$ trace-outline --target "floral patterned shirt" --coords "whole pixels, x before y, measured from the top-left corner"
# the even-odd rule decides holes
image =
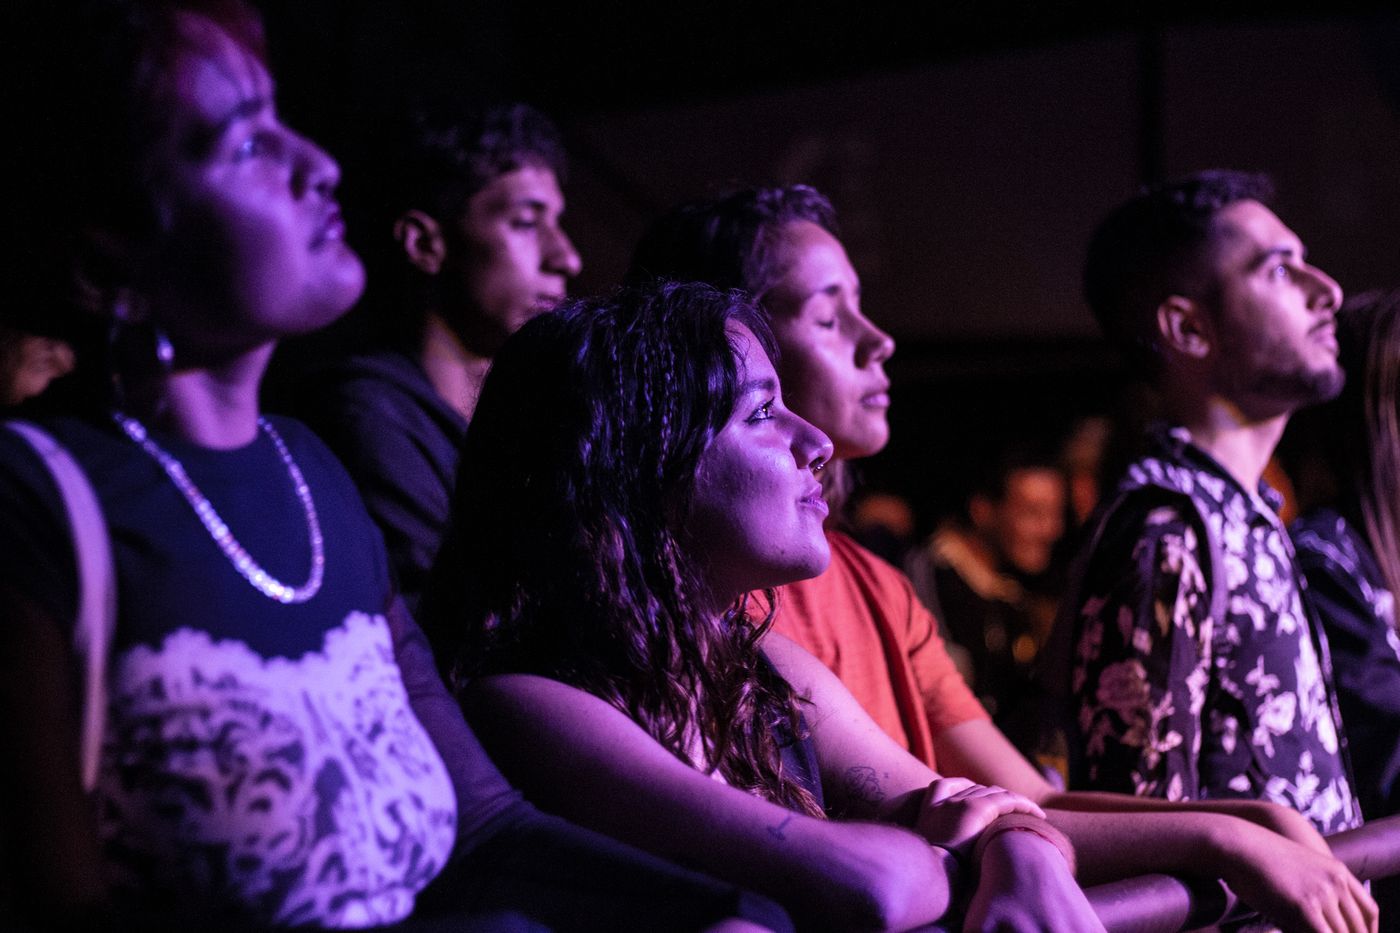
[[[1351,785],[1329,677],[1327,648],[1302,606],[1290,541],[1276,514],[1277,495],[1266,486],[1250,493],[1178,430],[1155,435],[1150,453],[1131,467],[1118,492],[1128,495],[1104,520],[1107,524],[1079,585],[1071,679],[1072,704],[1083,752],[1082,779],[1095,789],[1172,799],[1247,798],[1271,800],[1302,812],[1324,835],[1361,824]]]

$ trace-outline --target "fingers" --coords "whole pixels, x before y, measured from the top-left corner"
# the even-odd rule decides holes
[[[926,792],[925,805],[930,805],[940,803],[965,790],[980,786],[965,778],[949,777],[940,777],[930,783]]]
[[[1379,926],[1379,908],[1376,902],[1364,885],[1348,872],[1347,886],[1350,897],[1344,899],[1344,905],[1355,908],[1354,921],[1353,929],[1362,933],[1377,933]]]
[[[1337,879],[1335,898],[1329,898],[1323,911],[1330,928],[1341,933],[1376,933],[1378,925],[1378,907],[1363,884],[1346,869],[1341,868],[1344,877]]]
[[[1044,811],[1026,797],[993,785],[987,786],[975,785],[960,792],[947,799],[962,801],[980,800],[995,806],[998,815],[1015,812],[1023,813],[1045,819]]]
[[[1301,917],[1307,930],[1319,933],[1378,933],[1378,907],[1364,886],[1345,867],[1338,865],[1341,874],[1331,876],[1325,890],[1314,890],[1312,895],[1303,901]]]

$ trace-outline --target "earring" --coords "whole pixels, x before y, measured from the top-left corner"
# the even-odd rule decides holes
[[[110,325],[108,331],[108,364],[115,402],[121,408],[142,405],[142,400],[154,385],[151,378],[171,375],[174,369],[175,351],[172,343],[165,331],[153,321],[128,289],[120,289],[114,299],[110,311]]]

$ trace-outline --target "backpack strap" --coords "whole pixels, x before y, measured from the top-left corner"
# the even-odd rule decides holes
[[[84,789],[91,792],[96,784],[106,716],[107,688],[107,664],[116,622],[117,603],[114,566],[108,530],[95,491],[81,467],[67,450],[49,433],[29,422],[12,420],[4,424],[27,441],[34,449],[51,474],[59,490],[69,521],[78,580],[77,612],[73,634],[75,654],[82,672],[82,710],[80,742],[81,777]]]

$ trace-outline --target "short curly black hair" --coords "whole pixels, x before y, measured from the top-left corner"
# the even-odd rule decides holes
[[[1210,170],[1146,188],[1113,210],[1100,224],[1091,238],[1083,271],[1083,286],[1086,300],[1109,341],[1125,354],[1130,364],[1152,378],[1160,372],[1161,350],[1155,323],[1155,311],[1162,301],[1174,294],[1210,300],[1215,286],[1207,265],[1216,234],[1215,218],[1223,208],[1242,199],[1271,203],[1274,187],[1267,175],[1227,170]]]
[[[388,209],[397,214],[410,209],[424,210],[441,222],[460,215],[471,197],[496,177],[529,165],[549,168],[562,185],[568,167],[560,133],[548,117],[528,104],[517,102],[452,101],[448,102],[421,102],[410,109],[396,140],[389,145],[378,180],[387,182]]]

